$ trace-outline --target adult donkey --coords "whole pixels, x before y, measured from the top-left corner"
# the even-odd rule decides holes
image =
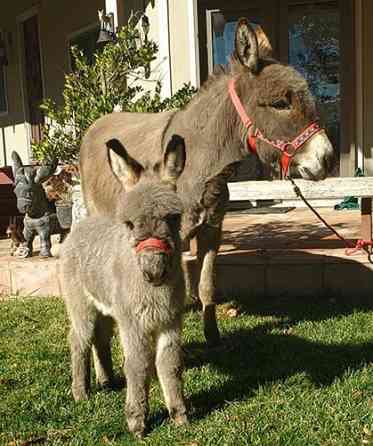
[[[182,225],[182,238],[196,236],[198,261],[200,266],[199,297],[203,306],[204,329],[207,342],[212,345],[219,341],[219,333],[216,321],[214,293],[214,266],[221,239],[222,223],[229,195],[226,182],[233,170],[234,164],[245,158],[250,150],[257,153],[260,160],[268,166],[281,162],[283,173],[314,180],[323,179],[326,175],[334,151],[324,131],[318,127],[315,104],[306,81],[295,70],[260,53],[256,35],[246,19],[241,19],[238,24],[235,37],[235,51],[231,72],[212,76],[183,110],[156,114],[130,113],[115,113],[105,116],[94,123],[85,135],[81,148],[80,166],[84,199],[90,214],[105,214],[113,216],[122,185],[110,170],[106,141],[116,137],[128,150],[130,154],[144,165],[155,164],[161,159],[167,143],[173,134],[182,135],[186,142],[187,160],[185,168],[177,183],[178,192],[184,203],[185,213]],[[127,178],[128,184],[132,183],[132,178]]]

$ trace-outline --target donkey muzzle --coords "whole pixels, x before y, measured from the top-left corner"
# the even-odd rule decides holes
[[[171,257],[172,249],[168,243],[162,240],[155,238],[149,238],[139,243],[136,247],[136,252],[138,255],[138,260],[140,268],[144,276],[145,281],[154,285],[155,286],[159,286],[163,284],[166,279],[171,266]]]

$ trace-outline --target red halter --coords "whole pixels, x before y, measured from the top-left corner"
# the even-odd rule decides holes
[[[228,84],[230,97],[235,108],[240,117],[243,124],[247,131],[247,142],[249,150],[253,153],[256,153],[256,140],[259,139],[274,147],[282,152],[281,159],[281,165],[283,177],[286,177],[288,173],[290,162],[298,150],[314,135],[323,130],[316,121],[312,122],[291,141],[286,141],[280,140],[272,141],[264,136],[260,129],[255,129],[253,133],[250,133],[250,129],[255,124],[248,116],[239,98],[235,89],[235,80],[231,79]],[[287,152],[290,146],[294,149],[292,153]]]
[[[169,255],[172,251],[172,249],[168,243],[160,239],[156,238],[149,238],[147,239],[142,241],[137,245],[135,249],[137,254],[138,253],[147,248],[149,248],[163,252]]]

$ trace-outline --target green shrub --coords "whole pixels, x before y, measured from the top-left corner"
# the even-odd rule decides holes
[[[56,157],[62,162],[73,163],[77,161],[82,137],[86,129],[99,117],[112,112],[116,106],[125,111],[148,112],[158,112],[183,107],[196,91],[189,83],[169,98],[161,99],[161,83],[157,82],[153,92],[145,91],[144,87],[135,81],[150,78],[150,63],[155,60],[158,50],[157,44],[142,34],[136,26],[140,17],[138,13],[129,18],[128,24],[118,31],[115,41],[107,44],[95,53],[92,64],[90,64],[82,52],[75,47],[71,48],[72,63],[74,71],[65,75],[63,94],[63,105],[59,106],[51,99],[45,100],[41,106],[46,120],[43,130],[43,139],[32,146],[35,159],[47,162]]]

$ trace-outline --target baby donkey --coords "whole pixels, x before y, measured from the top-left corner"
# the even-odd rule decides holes
[[[125,356],[124,370],[127,382],[126,415],[129,430],[138,437],[143,437],[148,409],[148,393],[151,376],[155,366],[170,416],[178,424],[185,424],[187,420],[182,388],[181,333],[183,310],[185,295],[185,285],[181,262],[181,242],[179,234],[182,210],[182,205],[176,193],[176,182],[185,166],[185,149],[183,139],[175,134],[168,145],[162,161],[152,168],[146,169],[130,157],[119,141],[114,139],[107,142],[108,156],[116,179],[122,183],[124,191],[114,221],[101,217],[89,217],[78,224],[63,244],[61,251],[61,266],[64,297],[71,324],[70,338],[72,367],[72,392],[75,400],[87,399],[90,385],[90,352],[92,347],[97,382],[101,387],[112,384],[113,372],[110,344],[113,333],[113,322],[117,322],[120,339]]]

